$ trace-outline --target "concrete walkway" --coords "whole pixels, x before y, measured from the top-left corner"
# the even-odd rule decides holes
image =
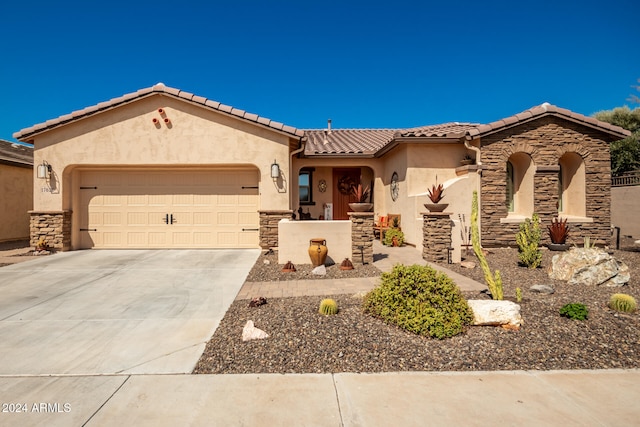
[[[431,373],[426,372],[373,374],[343,373],[339,374],[261,375],[152,375],[33,377],[0,377],[0,396],[8,411],[0,413],[0,425],[9,426],[175,426],[495,426],[636,426],[640,415],[640,370],[604,370],[594,371]]]
[[[299,280],[275,282],[245,282],[236,299],[249,299],[259,296],[271,298],[342,294],[353,294],[369,291],[379,284],[379,278],[375,277],[367,278],[339,279],[330,280],[326,279]],[[422,265],[429,265],[451,277],[462,291],[479,291],[487,289],[486,285],[435,264],[429,263],[422,259],[422,254],[416,248],[407,245],[397,248],[384,246],[378,241],[374,239],[374,265],[383,272],[391,271],[394,265],[399,264],[411,265],[415,264]]]

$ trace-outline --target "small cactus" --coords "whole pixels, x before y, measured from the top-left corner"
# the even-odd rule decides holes
[[[611,296],[609,303],[609,307],[614,310],[627,313],[631,313],[635,311],[637,307],[636,300],[631,296],[626,294],[622,294],[618,293]]]
[[[522,290],[520,287],[516,287],[515,292],[516,298],[516,302],[520,303],[521,302],[522,302],[523,297]]]
[[[319,313],[325,315],[332,315],[337,313],[338,311],[338,306],[336,301],[332,299],[323,299],[320,304]]]

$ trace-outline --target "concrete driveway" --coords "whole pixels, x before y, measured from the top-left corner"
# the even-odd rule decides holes
[[[259,254],[259,249],[249,250],[94,250],[61,253],[22,263],[0,268],[0,375],[20,375],[189,373],[193,369],[206,344],[238,292]]]

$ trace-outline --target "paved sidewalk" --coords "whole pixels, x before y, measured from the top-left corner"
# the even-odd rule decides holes
[[[261,296],[267,298],[272,298],[361,293],[369,291],[379,284],[379,278],[375,277],[367,278],[337,279],[322,279],[298,280],[274,282],[245,282],[236,299],[241,300]],[[384,272],[391,271],[394,265],[399,263],[407,265],[417,264],[422,265],[429,265],[451,277],[461,290],[468,291],[480,291],[486,289],[485,285],[438,265],[424,261],[421,254],[416,248],[407,245],[398,248],[388,247],[375,240],[374,245],[374,265]]]
[[[179,375],[137,375],[121,376],[11,377],[0,378],[0,394],[2,402],[25,403],[26,412],[0,412],[0,425],[23,426],[176,426],[400,426],[636,426],[640,417],[640,370],[604,370],[600,371],[524,371],[448,373],[418,372],[371,374],[346,373],[323,374]]]

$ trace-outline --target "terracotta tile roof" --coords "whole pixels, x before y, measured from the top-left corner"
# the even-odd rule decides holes
[[[600,130],[611,135],[612,141],[630,136],[631,132],[620,127],[565,109],[546,103],[531,108],[521,113],[487,124],[478,126],[468,131],[468,138],[474,138],[479,137],[499,131],[506,128],[516,126],[521,124],[547,115],[560,117],[590,127]]]
[[[481,125],[480,124],[468,123],[451,122],[449,123],[413,128],[400,130],[396,132],[396,137],[426,137],[449,138],[460,138],[466,136],[467,132]]]
[[[374,154],[392,140],[396,130],[392,129],[333,129],[329,132],[315,129],[317,130],[306,130],[305,134],[307,138],[307,142],[305,148],[305,155],[351,154],[368,155]]]
[[[33,146],[26,146],[10,142],[11,141],[0,140],[0,163],[33,167]]]
[[[37,134],[91,115],[107,110],[112,109],[118,106],[140,98],[147,97],[158,93],[171,96],[243,119],[252,122],[298,137],[304,136],[304,131],[283,124],[221,103],[198,96],[188,92],[166,86],[162,83],[158,83],[152,87],[147,88],[112,99],[47,121],[22,130],[13,134],[14,138],[24,141]]]

